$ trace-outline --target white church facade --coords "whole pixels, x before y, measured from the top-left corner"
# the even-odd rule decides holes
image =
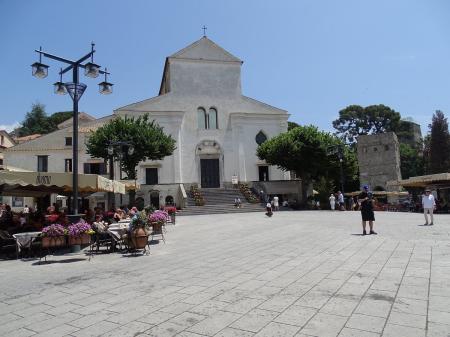
[[[289,173],[268,165],[256,156],[257,146],[265,140],[287,131],[288,112],[261,102],[243,95],[241,87],[241,68],[243,62],[207,38],[203,37],[180,51],[166,58],[160,89],[158,96],[118,108],[112,115],[80,125],[80,174],[86,168],[86,164],[93,163],[100,165],[101,161],[89,157],[86,153],[83,139],[99,126],[117,116],[135,117],[147,114],[176,140],[176,149],[173,154],[160,161],[147,161],[139,164],[137,181],[140,186],[136,196],[144,199],[144,204],[156,203],[155,198],[159,198],[159,205],[164,204],[168,197],[173,197],[178,204],[191,184],[197,184],[202,188],[225,188],[231,186],[232,180],[237,178],[240,182],[290,180]],[[71,132],[70,125],[65,129],[59,130],[30,142],[18,145],[10,149],[4,157],[8,165],[36,171],[36,157],[48,156],[48,172],[59,172],[70,157],[68,145],[62,145]],[[61,149],[45,152],[56,145],[47,147],[43,144],[61,144]],[[34,153],[33,149],[39,149],[40,153]]]
[[[145,184],[147,167],[158,169],[157,177],[160,184],[175,183],[197,183],[203,188],[222,187],[231,182],[233,176],[237,176],[239,181],[276,180],[289,179],[289,175],[273,166],[268,166],[256,157],[257,137],[270,138],[287,130],[288,113],[284,110],[276,108],[242,95],[241,84],[241,61],[205,37],[166,59],[159,96],[122,107],[113,112],[117,115],[136,116],[147,113],[177,141],[177,148],[173,154],[160,162],[148,162],[140,165],[139,176],[140,182]]]

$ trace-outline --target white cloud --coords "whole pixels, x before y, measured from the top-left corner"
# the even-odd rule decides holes
[[[5,131],[10,132],[14,130],[15,128],[20,127],[20,123],[19,122],[15,122],[12,124],[1,124],[0,126],[0,130],[7,130]]]

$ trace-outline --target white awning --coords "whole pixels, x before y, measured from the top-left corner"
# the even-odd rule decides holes
[[[72,173],[33,172],[0,171],[0,192],[4,195],[17,195],[17,193],[30,192],[32,197],[37,194],[59,193],[60,194],[72,192]],[[101,176],[93,174],[78,174],[78,190],[80,193],[111,192],[125,194],[125,185],[117,181],[113,181]]]

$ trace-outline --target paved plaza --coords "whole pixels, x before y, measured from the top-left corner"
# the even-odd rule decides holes
[[[166,242],[152,245],[150,256],[125,256],[118,253],[97,255],[88,261],[84,255],[49,257],[49,263],[39,265],[36,260],[20,261],[0,261],[0,336],[117,336],[244,337],[307,336],[330,337],[441,337],[450,336],[450,215],[436,215],[434,226],[420,226],[424,223],[422,214],[376,212],[378,235],[361,236],[359,212],[304,211],[275,213],[270,219],[262,213],[178,217],[176,226],[168,227]]]

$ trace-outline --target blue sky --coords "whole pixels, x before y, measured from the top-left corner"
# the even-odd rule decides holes
[[[110,79],[115,85],[113,95],[105,96],[98,94],[97,79],[81,78],[89,86],[80,102],[80,110],[99,117],[109,114],[116,108],[157,95],[159,89],[165,57],[202,37],[202,26],[206,24],[208,37],[244,61],[242,72],[243,94],[289,111],[291,120],[303,124],[314,124],[325,130],[332,130],[331,123],[338,115],[339,110],[350,104],[386,104],[401,113],[403,117],[410,116],[422,125],[422,132],[426,132],[433,113],[438,108],[450,117],[450,0],[310,0],[274,1],[252,0],[203,1],[199,0],[146,1],[88,0],[69,1],[43,0],[38,1],[0,0],[0,31],[2,76],[0,82],[0,127],[22,121],[31,104],[38,101],[46,105],[47,113],[71,110],[70,97],[54,95],[52,85],[58,78],[59,65],[49,60],[49,76],[43,80],[32,78],[30,65],[38,59],[33,51],[42,45],[44,50],[73,59],[80,57],[89,51],[91,41],[95,41],[97,50],[95,61],[112,72]]]

